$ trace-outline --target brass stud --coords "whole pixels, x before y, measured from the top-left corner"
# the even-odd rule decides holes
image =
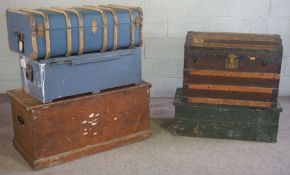
[[[94,33],[96,33],[97,29],[97,21],[94,19],[92,19],[91,24],[91,31]]]

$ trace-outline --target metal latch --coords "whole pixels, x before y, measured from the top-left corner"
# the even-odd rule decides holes
[[[234,54],[229,54],[227,60],[226,58],[225,67],[227,69],[238,69],[238,56]]]
[[[27,64],[25,70],[25,74],[27,79],[31,81],[33,81],[33,67],[29,64]]]
[[[14,34],[17,38],[18,46],[18,52],[23,53],[24,51],[24,34],[19,32],[14,32]]]

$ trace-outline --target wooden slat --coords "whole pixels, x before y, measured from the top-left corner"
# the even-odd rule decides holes
[[[265,79],[278,80],[280,79],[280,75],[279,74],[267,73],[258,73],[240,72],[233,72],[227,71],[209,70],[189,70],[190,75],[208,76],[221,77],[227,77],[244,78],[248,78]]]
[[[217,43],[198,43],[194,42],[193,41],[192,46],[198,47],[202,47],[219,48],[231,48],[248,49],[254,50],[257,49],[263,49],[272,51],[273,50],[277,50],[277,47],[273,45],[264,45],[248,44],[238,44],[240,43],[233,44]]]
[[[241,33],[229,33],[213,32],[207,33],[209,32],[195,32],[191,34],[192,38],[210,39],[219,40],[233,40],[246,41],[244,40],[250,41],[248,40],[255,41],[264,41],[277,42],[281,42],[280,38],[278,36],[274,35],[255,34]]]
[[[188,87],[189,89],[202,90],[220,91],[224,91],[241,92],[250,92],[261,93],[265,93],[272,94],[273,90],[272,88],[255,87],[239,86],[227,85],[223,85],[205,84],[189,84]]]
[[[210,104],[227,105],[242,106],[259,107],[271,107],[272,105],[272,103],[271,102],[253,101],[240,100],[224,99],[208,98],[190,97],[185,97],[187,98],[187,102],[192,103],[203,103]]]

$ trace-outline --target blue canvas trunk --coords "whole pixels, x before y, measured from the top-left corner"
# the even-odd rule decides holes
[[[28,93],[44,103],[51,102],[56,99],[69,96],[86,93],[97,93],[102,90],[127,85],[141,83],[141,48],[132,48],[134,49],[129,49],[105,52],[103,53],[99,53],[87,54],[80,56],[61,57],[56,59],[48,59],[37,61],[32,60],[24,56],[20,56],[21,73],[23,89]]]
[[[79,55],[85,53],[89,53],[102,51],[115,50],[119,48],[128,48],[139,47],[142,45],[143,37],[143,13],[141,8],[137,7],[130,7],[115,5],[101,6],[86,6],[71,8],[44,8],[35,10],[27,9],[20,9],[16,10],[8,9],[6,15],[8,32],[9,46],[12,51],[22,54],[34,60],[39,59],[58,57],[62,56]]]

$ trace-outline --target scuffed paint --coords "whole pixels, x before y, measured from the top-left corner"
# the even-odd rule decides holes
[[[115,121],[119,118],[115,117],[114,120]]]
[[[50,107],[49,105],[47,106],[42,107],[42,109],[46,109]]]
[[[83,135],[87,135],[88,133],[89,132],[84,132]]]
[[[96,133],[93,133],[93,135],[98,135],[98,132],[94,132]]]
[[[93,123],[90,125],[94,126],[98,123]]]
[[[137,118],[138,122],[139,121],[141,117],[140,113]]]
[[[89,116],[89,118],[92,118],[94,115],[94,113],[91,113]]]
[[[84,124],[88,122],[89,121],[84,120],[86,121],[81,122]]]
[[[94,116],[97,117],[101,114],[98,113]]]
[[[40,68],[39,66],[40,70],[40,76],[41,86],[42,88],[41,87],[42,93],[43,101],[45,101],[45,66],[47,65],[43,64],[39,64]]]

